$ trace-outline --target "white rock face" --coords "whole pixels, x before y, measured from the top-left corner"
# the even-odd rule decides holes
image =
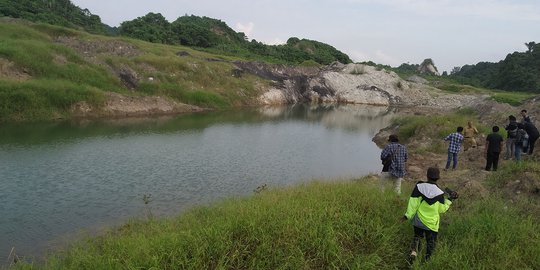
[[[288,103],[283,90],[272,88],[259,97],[259,102],[264,105],[269,105],[286,104]]]
[[[300,81],[298,74],[290,78],[280,82],[279,86],[270,88],[258,98],[261,104],[291,104],[304,101],[315,103],[352,103],[357,104],[418,106],[454,108],[470,104],[484,97],[448,94],[424,84],[403,80],[395,72],[361,64],[340,65],[334,64],[316,74],[305,75]]]

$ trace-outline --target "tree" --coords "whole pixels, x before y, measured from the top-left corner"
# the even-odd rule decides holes
[[[171,26],[169,22],[159,13],[149,13],[144,16],[139,17],[133,20],[121,23],[119,30],[119,34],[151,42],[158,43],[163,43],[170,44],[172,43],[171,36],[172,38]]]
[[[455,67],[453,67],[450,73],[452,75],[459,73],[461,71],[461,67],[457,66]]]

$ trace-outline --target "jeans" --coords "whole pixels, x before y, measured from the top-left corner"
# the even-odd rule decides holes
[[[521,160],[522,148],[523,150],[522,145],[520,142],[520,144],[516,144],[515,146],[515,150],[514,155],[515,153],[515,159],[516,161],[520,161]]]
[[[445,168],[448,169],[449,169],[450,165],[453,159],[453,164],[452,168],[455,169],[456,169],[458,162],[458,153],[454,153],[448,152],[448,156],[447,161]]]
[[[515,154],[514,155],[515,145],[514,138],[507,138],[506,143],[506,148],[505,159],[509,159],[513,157]]]

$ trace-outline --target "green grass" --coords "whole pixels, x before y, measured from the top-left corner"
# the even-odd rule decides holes
[[[0,80],[0,121],[13,121],[29,119],[38,120],[43,120],[68,116],[71,105],[81,101],[85,101],[89,104],[99,106],[104,100],[103,92],[95,88],[87,86],[82,86],[68,81],[52,80],[32,80],[21,82]]]
[[[71,29],[43,24],[0,22],[0,58],[13,66],[14,71],[26,75],[23,79],[0,74],[0,91],[4,96],[8,96],[13,100],[22,99],[12,105],[6,104],[6,100],[1,101],[0,121],[54,119],[59,115],[69,118],[71,114],[65,109],[74,103],[66,104],[66,101],[78,102],[83,100],[72,96],[85,97],[80,92],[117,92],[130,96],[158,95],[170,97],[180,102],[211,108],[223,109],[235,106],[250,105],[259,94],[258,87],[269,83],[253,75],[245,74],[239,78],[232,76],[234,65],[229,63],[233,58],[214,55],[180,46],[171,46],[156,44],[125,38],[114,38],[88,34]],[[124,43],[133,45],[139,53],[131,57],[115,55],[107,50],[101,51],[89,58],[82,53],[54,40],[61,36],[75,37],[82,47],[86,41],[90,44],[98,42],[118,44]],[[138,87],[130,89],[123,85],[117,73],[126,68],[134,71],[139,81]],[[102,104],[90,98],[87,102],[94,105]],[[180,51],[189,52],[188,56],[175,55]],[[57,96],[58,101],[51,100],[51,96]],[[37,82],[47,82],[37,87]],[[211,61],[207,59],[217,59],[221,61]],[[20,90],[30,85],[30,89]],[[26,106],[46,106],[40,108]],[[60,97],[65,93],[68,97]],[[57,89],[57,85],[64,85]],[[72,89],[76,93],[69,93]]]
[[[507,103],[514,106],[518,106],[522,104],[526,100],[534,96],[535,96],[535,94],[523,92],[508,92],[496,91],[491,95],[492,99],[498,102],[503,103]]]
[[[406,207],[407,196],[396,197],[393,193],[380,193],[377,184],[366,180],[359,181],[315,182],[285,188],[267,190],[249,197],[230,199],[208,206],[195,208],[176,218],[141,221],[132,221],[99,237],[87,239],[77,243],[65,251],[52,256],[43,264],[19,264],[14,269],[402,269],[408,266],[406,261],[412,236],[412,227],[409,223],[400,221]],[[436,253],[428,263],[415,263],[414,269],[538,269],[540,265],[540,226],[538,221],[515,210],[515,205],[505,203],[495,196],[484,200],[456,200],[447,215],[443,216]],[[411,185],[406,185],[405,193],[410,192]]]
[[[444,150],[447,146],[443,139],[450,134],[455,132],[458,126],[465,128],[470,120],[482,135],[491,133],[491,128],[479,123],[477,113],[471,108],[466,108],[444,115],[431,115],[427,116],[413,115],[399,117],[394,120],[394,124],[399,127],[397,134],[401,141],[407,143],[411,137],[427,137],[433,141],[424,147],[415,148],[413,151],[420,154],[430,152],[437,153],[444,152]]]
[[[418,116],[418,115],[399,117],[393,123],[399,126],[398,137],[402,140],[406,141],[413,136],[421,135],[433,138],[443,138],[451,133],[456,132],[456,128],[459,126],[466,128],[468,121],[472,121],[477,128],[482,133],[487,134],[491,132],[490,128],[478,123],[478,117],[475,111],[470,108],[466,108],[444,115],[440,115]]]

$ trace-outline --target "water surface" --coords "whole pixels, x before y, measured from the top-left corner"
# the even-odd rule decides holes
[[[83,231],[92,232],[104,227],[120,224],[130,218],[142,217],[147,206],[156,216],[175,215],[194,205],[208,203],[225,197],[250,195],[259,185],[284,186],[314,179],[330,181],[341,178],[357,177],[380,170],[379,149],[372,141],[372,137],[389,123],[394,113],[386,107],[360,106],[307,106],[242,109],[235,111],[202,113],[172,117],[50,123],[15,124],[3,125],[0,129],[0,258],[6,258],[13,246],[19,256],[35,257]],[[152,200],[146,207],[142,198],[150,194]]]

